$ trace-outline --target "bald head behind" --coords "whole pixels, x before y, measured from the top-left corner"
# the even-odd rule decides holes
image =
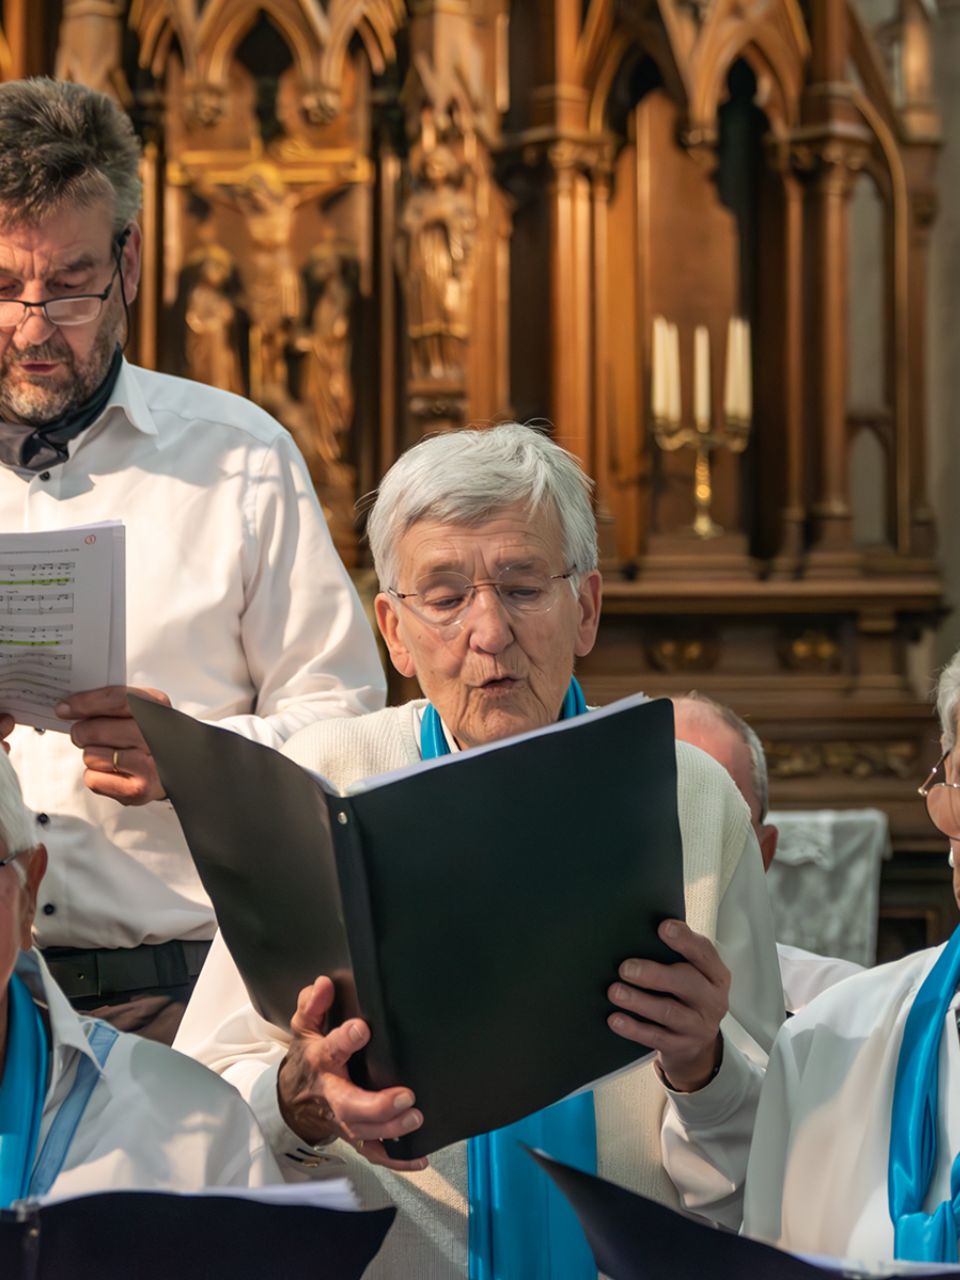
[[[776,851],[778,828],[765,822],[767,807],[767,768],[762,746],[755,732],[728,707],[697,694],[689,694],[674,700],[676,738],[699,748],[711,756],[728,772],[750,809],[751,821],[760,847],[765,870],[770,866]]]

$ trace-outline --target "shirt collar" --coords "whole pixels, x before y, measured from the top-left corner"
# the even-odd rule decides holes
[[[114,387],[101,415],[97,421],[101,421],[110,413],[121,413],[133,427],[145,435],[157,437],[158,430],[152,413],[144,397],[137,378],[135,369],[124,359]]]
[[[66,1069],[71,1053],[82,1053],[91,1061],[100,1076],[104,1073],[88,1042],[84,1022],[73,1009],[66,997],[51,975],[39,951],[33,947],[29,952],[20,951],[15,971],[27,987],[34,1001],[47,1009],[51,1032],[51,1049],[55,1060],[54,1077]]]

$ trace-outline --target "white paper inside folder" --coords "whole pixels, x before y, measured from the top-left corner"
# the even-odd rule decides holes
[[[175,1192],[167,1193],[192,1197],[213,1196],[278,1205],[320,1208],[344,1212],[359,1212],[362,1207],[350,1179],[339,1171],[327,1177],[302,1182],[274,1184],[251,1188],[231,1186],[209,1186],[190,1192]],[[46,1205],[69,1199],[77,1199],[82,1197],[50,1194],[30,1203]]]

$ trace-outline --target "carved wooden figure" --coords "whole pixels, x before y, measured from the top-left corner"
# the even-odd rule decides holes
[[[849,0],[231,0],[5,0],[1,74],[49,72],[50,23],[58,23],[58,70],[126,98],[145,141],[145,265],[132,353],[231,385],[240,381],[298,436],[344,557],[360,560],[352,504],[422,432],[505,416],[543,419],[596,478],[606,584],[601,640],[580,673],[592,700],[696,686],[752,717],[774,753],[774,801],[789,804],[881,804],[890,816],[905,884],[933,847],[908,774],[925,756],[932,723],[907,679],[907,647],[944,609],[925,483],[926,275],[940,129],[930,89],[934,14],[925,0],[901,0],[876,34]],[[753,332],[752,430],[745,450],[714,453],[709,516],[723,536],[694,537],[696,450],[657,450],[650,388],[652,319],[662,313],[688,337],[701,325],[718,351],[731,316],[745,316]],[[878,211],[878,404],[851,403],[850,253],[861,183],[869,183]],[[851,481],[853,439],[866,430],[882,461],[876,536],[869,546],[857,531]],[[242,276],[242,301],[212,262],[183,283],[209,246],[221,246]],[[683,341],[681,417],[691,419],[691,345]],[[711,400],[722,400],[721,361],[714,362]]]
[[[243,394],[245,389],[238,347],[239,339],[237,307],[226,290],[234,270],[233,259],[222,246],[211,245],[198,251],[187,264],[195,268],[196,274],[187,296],[185,315],[186,329],[185,355],[190,376],[200,381],[236,394]]]
[[[295,344],[306,356],[306,369],[303,379],[303,401],[315,413],[317,425],[316,444],[318,455],[329,468],[340,462],[343,456],[345,438],[353,422],[355,402],[351,366],[353,346],[352,323],[354,292],[348,280],[348,264],[329,246],[321,246],[312,254],[308,270],[308,282],[317,293],[309,324],[297,337]]]

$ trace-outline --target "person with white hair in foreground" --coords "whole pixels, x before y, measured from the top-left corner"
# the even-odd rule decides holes
[[[675,1205],[684,1167],[669,1165],[689,1110],[709,1116],[720,1128],[749,1131],[767,1053],[784,1011],[762,864],[746,810],[726,773],[702,752],[677,744],[677,799],[683,850],[687,921],[663,921],[660,936],[678,954],[673,965],[624,956],[609,977],[610,1014],[598,1033],[622,1035],[656,1051],[656,1064],[646,1063],[514,1125],[435,1152],[429,1166],[392,1159],[389,1140],[424,1123],[411,1089],[398,1087],[367,1093],[348,1080],[347,1061],[371,1034],[361,1019],[328,1026],[333,986],[325,975],[303,991],[290,1031],[257,1018],[227,950],[216,941],[176,1042],[235,1083],[252,1104],[286,1171],[346,1167],[367,1208],[391,1200],[398,1206],[397,1222],[367,1277],[428,1277],[432,1280],[596,1280],[596,1267],[575,1221],[551,1201],[543,1176],[517,1144],[522,1139]],[[588,711],[573,667],[593,646],[599,619],[600,579],[589,480],[572,457],[542,433],[516,423],[465,431],[425,439],[401,457],[384,479],[367,526],[380,586],[375,613],[393,663],[403,676],[417,679],[426,697],[336,725],[330,722],[293,735],[284,753],[343,788],[364,777],[488,743]],[[524,1070],[507,1045],[490,1045],[490,1090],[502,1088],[500,1077]],[[457,1036],[456,1008],[444,1011],[451,1039]],[[456,831],[451,832],[449,858],[457,865]]]
[[[960,992],[960,927],[946,943],[852,977],[817,999],[785,1026],[777,1039],[762,1092],[746,1178],[744,1232],[794,1250],[862,1259],[957,1263],[960,1214]],[[920,789],[933,824],[949,843],[954,892],[960,902],[960,873],[955,865],[960,839],[960,751],[957,716],[960,705],[960,651],[940,674],[937,699],[943,754]]]
[[[208,1185],[258,1186],[281,1178],[254,1117],[237,1093],[207,1069],[166,1047],[114,1029],[102,1021],[75,1013],[32,944],[31,928],[47,859],[45,847],[35,844],[34,823],[21,798],[18,780],[6,753],[0,751],[0,1210],[26,1198],[129,1189],[193,1191]]]

